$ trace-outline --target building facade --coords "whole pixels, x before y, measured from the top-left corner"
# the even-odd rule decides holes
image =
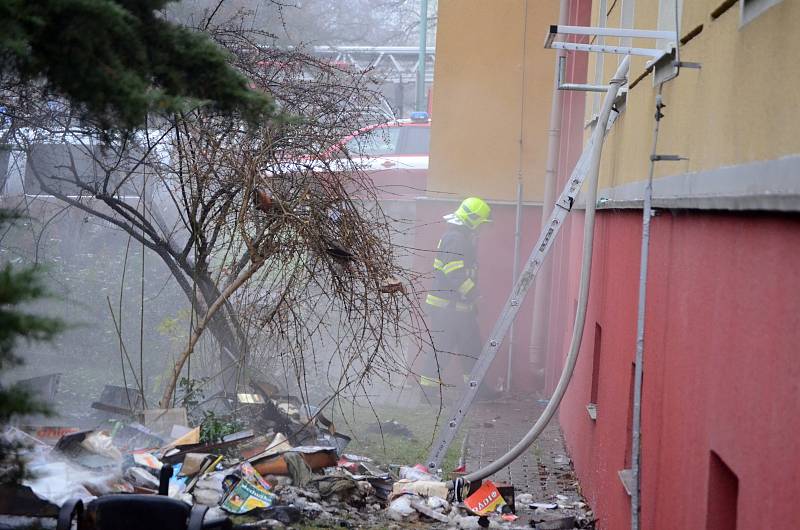
[[[793,527],[793,501],[800,492],[800,394],[800,275],[794,262],[800,255],[800,89],[800,65],[793,57],[800,33],[800,3],[774,0],[568,0],[562,3],[572,25],[674,30],[678,25],[680,69],[676,78],[647,66],[647,58],[633,56],[626,95],[617,101],[615,121],[603,148],[589,307],[580,355],[570,387],[560,408],[559,419],[584,492],[599,518],[599,528],[614,530],[631,527],[630,497],[619,471],[631,469],[636,338],[644,188],[650,171],[656,98],[659,92],[665,105],[655,153],[680,156],[680,160],[655,163],[644,345],[641,414],[641,525],[645,529],[699,528],[708,530]],[[457,192],[472,185],[468,172],[454,170],[476,153],[471,147],[465,155],[451,130],[463,131],[473,116],[460,120],[456,102],[470,101],[468,94],[451,101],[440,76],[447,65],[478,61],[497,80],[511,67],[492,58],[519,56],[520,43],[511,39],[489,41],[494,53],[475,56],[462,41],[496,18],[499,5],[523,11],[525,1],[440,1],[431,178],[444,191]],[[560,375],[575,316],[583,227],[582,212],[573,211],[552,252],[553,276],[548,293],[544,394],[551,392]],[[562,97],[557,189],[561,189],[584,145],[602,95],[571,91]],[[559,2],[528,2],[543,11],[528,22],[527,41],[543,53],[530,68],[549,83],[550,91],[528,92],[527,107],[550,109],[556,52],[540,47],[551,23],[557,23]],[[568,81],[607,84],[617,66],[620,55],[569,51],[567,58]],[[668,49],[670,42],[592,37],[577,42]],[[544,159],[538,156],[529,165],[532,194],[526,200],[541,200]],[[519,127],[519,115],[506,116],[500,111],[509,101],[494,101],[503,131]],[[494,185],[476,190],[513,190],[516,174],[498,173]],[[486,166],[508,159],[498,147],[480,152]],[[549,125],[545,119],[529,123],[533,132],[547,134]],[[503,230],[492,245],[509,248],[513,242]],[[447,33],[450,28],[471,29],[456,38]],[[537,214],[527,228],[538,232]],[[514,140],[495,136],[507,146]],[[447,114],[447,126],[438,123]]]

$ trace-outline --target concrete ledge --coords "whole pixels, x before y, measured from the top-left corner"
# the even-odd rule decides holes
[[[706,171],[688,173],[655,179],[653,183],[653,206],[657,208],[719,210],[751,210],[800,212],[800,155],[793,155],[774,160],[754,162]],[[598,209],[642,209],[645,181],[638,181],[617,187],[601,189],[599,193]],[[577,201],[576,208],[585,208],[582,194]]]

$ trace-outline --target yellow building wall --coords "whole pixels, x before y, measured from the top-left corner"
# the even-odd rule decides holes
[[[682,69],[678,77],[664,84],[662,96],[665,105],[657,152],[688,157],[687,161],[657,163],[655,177],[712,169],[755,161],[769,160],[800,153],[800,63],[795,56],[800,47],[800,1],[785,0],[742,27],[740,23],[740,6],[736,4],[714,21],[709,14],[720,4],[720,0],[684,0],[681,27],[682,36],[703,23],[703,31],[681,48],[681,60],[702,63],[702,69]],[[654,104],[657,91],[649,75],[630,90],[625,110],[608,136],[601,167],[601,187],[615,186],[647,178],[652,144]],[[634,27],[641,29],[656,29],[659,0],[637,0]],[[644,72],[645,58],[634,58],[629,76],[631,82]],[[612,76],[618,60],[616,56],[606,55],[604,83]],[[653,41],[638,40],[633,45],[653,47]],[[594,79],[593,59],[590,63],[589,79]],[[596,8],[592,18],[597,21],[598,13]],[[616,18],[612,12],[608,22]]]
[[[428,190],[455,194],[454,198],[469,195],[476,195],[495,200],[515,200],[517,177],[520,171],[520,125],[522,120],[522,155],[521,166],[525,201],[542,200],[555,60],[555,53],[542,46],[549,25],[558,21],[558,0],[439,0],[436,65],[433,95],[431,151]],[[524,13],[527,1],[527,31]]]

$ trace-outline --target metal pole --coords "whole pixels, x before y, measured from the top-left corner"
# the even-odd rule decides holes
[[[641,410],[645,321],[646,297],[650,232],[650,223],[652,215],[652,187],[661,114],[662,102],[661,89],[663,85],[659,85],[658,93],[656,97],[656,109],[650,169],[644,196],[640,269],[635,363],[632,429],[632,468],[634,484],[631,494],[631,530],[640,530],[640,500],[641,482],[640,467],[641,445]]]
[[[557,170],[559,159],[560,132],[562,117],[562,93],[558,90],[559,76],[559,69],[562,62],[566,60],[566,50],[557,50],[554,73],[554,87],[551,105],[548,135],[548,151],[544,184],[544,194],[542,210],[542,227],[551,216],[552,206],[555,202],[555,193],[557,182]],[[529,357],[532,364],[539,368],[543,368],[545,363],[545,352],[547,341],[548,304],[552,279],[552,268],[551,261],[546,261],[542,266],[536,285],[534,293],[533,320],[531,331]],[[569,0],[561,0],[559,18],[559,25],[565,25],[568,21],[569,7]]]
[[[518,276],[521,239],[521,228],[523,193],[524,134],[527,58],[528,0],[523,0],[522,71],[520,89],[520,107],[518,159],[514,243],[512,273],[512,285],[516,283]],[[507,374],[504,391],[507,395],[511,393],[511,388],[514,342],[515,337],[513,322],[508,334],[508,351]]]
[[[418,62],[416,88],[416,111],[422,111],[426,110],[425,97],[426,52],[427,46],[428,7],[428,0],[421,0],[420,17],[419,43]]]
[[[517,195],[514,242],[514,250],[512,272],[512,285],[516,283],[519,275],[519,259],[521,240],[522,196],[523,198],[523,183],[521,173],[519,174],[517,185]],[[509,330],[508,341],[508,351],[507,374],[504,391],[509,396],[511,391],[514,339],[514,324],[512,323]]]

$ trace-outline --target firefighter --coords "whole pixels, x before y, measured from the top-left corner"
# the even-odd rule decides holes
[[[430,293],[425,297],[430,326],[434,339],[434,352],[429,353],[419,379],[424,393],[430,396],[439,392],[438,385],[445,384],[453,385],[461,382],[456,379],[452,381],[441,381],[445,372],[452,378],[467,377],[481,349],[481,340],[478,329],[476,301],[478,296],[476,242],[479,226],[490,221],[491,207],[480,198],[471,197],[464,200],[455,212],[444,217],[448,224],[448,228],[438,243],[434,265],[434,277]],[[445,370],[445,365],[456,365],[459,369]],[[452,358],[447,354],[456,354]]]

